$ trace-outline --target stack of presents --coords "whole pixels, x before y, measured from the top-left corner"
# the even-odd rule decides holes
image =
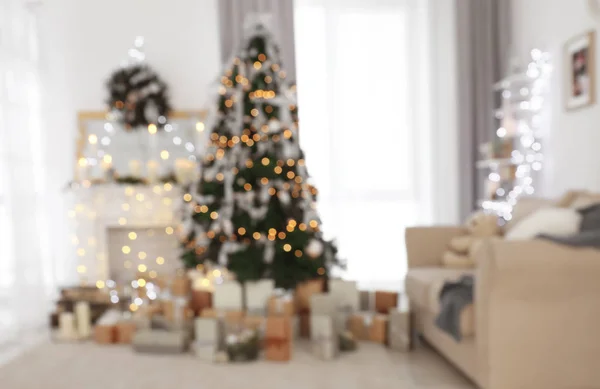
[[[295,341],[303,338],[309,339],[312,352],[316,357],[325,360],[335,359],[341,351],[355,350],[358,341],[368,341],[387,345],[394,349],[406,351],[410,344],[410,317],[406,309],[399,309],[399,297],[397,293],[380,291],[374,292],[359,291],[355,282],[333,279],[326,286],[323,279],[311,280],[298,285],[293,294],[275,290],[271,279],[245,284],[245,294],[238,282],[230,281],[204,289],[193,288],[189,277],[181,274],[164,283],[161,292],[155,295],[156,285],[150,294],[146,288],[137,288],[128,302],[139,300],[132,313],[129,305],[110,304],[110,295],[99,289],[87,291],[109,299],[103,310],[93,305],[81,295],[81,288],[70,288],[70,295],[80,294],[81,299],[68,306],[59,301],[57,313],[53,315],[52,325],[58,326],[56,340],[78,340],[91,338],[98,344],[130,344],[135,351],[147,353],[184,353],[191,349],[194,355],[201,360],[217,362],[256,360],[261,356],[269,361],[288,361],[293,357]]]

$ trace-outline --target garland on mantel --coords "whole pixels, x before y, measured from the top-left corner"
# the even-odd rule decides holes
[[[159,78],[155,71],[145,64],[138,64],[117,69],[110,77],[107,83],[109,97],[106,101],[115,121],[122,124],[127,131],[135,130],[139,128],[146,128],[151,124],[156,125],[157,129],[162,129],[167,122],[168,115],[171,110],[167,84]]]

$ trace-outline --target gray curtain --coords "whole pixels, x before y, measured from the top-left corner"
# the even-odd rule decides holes
[[[267,13],[271,15],[271,28],[279,44],[282,56],[283,67],[286,71],[289,82],[294,82],[296,78],[295,59],[294,36],[293,0],[218,0],[219,9],[221,44],[222,62],[224,63],[229,60],[234,53],[233,52],[242,38],[245,17],[250,14],[257,13]]]
[[[483,182],[483,173],[475,170],[475,163],[479,156],[478,146],[482,143],[492,140],[499,124],[494,117],[493,112],[500,102],[493,92],[492,85],[506,75],[510,60],[511,26],[511,0],[457,0],[457,34],[458,68],[459,137],[460,196],[460,215],[464,218],[475,209],[477,201],[482,194]]]

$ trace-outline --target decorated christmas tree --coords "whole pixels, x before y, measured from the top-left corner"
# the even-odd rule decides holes
[[[186,208],[184,218],[182,259],[186,267],[191,268],[209,261],[226,267],[243,286],[245,282],[268,278],[273,279],[277,288],[293,289],[299,282],[329,275],[330,268],[340,264],[335,246],[323,238],[320,220],[316,211],[317,190],[310,182],[303,154],[298,142],[298,111],[294,91],[285,80],[286,75],[281,65],[279,51],[271,34],[263,23],[258,22],[246,29],[246,37],[221,78],[215,110],[207,127],[211,129],[202,162],[200,180],[191,187],[185,196]]]

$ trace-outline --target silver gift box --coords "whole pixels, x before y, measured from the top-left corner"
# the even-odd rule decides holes
[[[312,349],[313,355],[320,359],[325,360],[331,360],[337,357],[339,350],[339,346],[337,341],[331,338],[320,338],[312,341]]]

